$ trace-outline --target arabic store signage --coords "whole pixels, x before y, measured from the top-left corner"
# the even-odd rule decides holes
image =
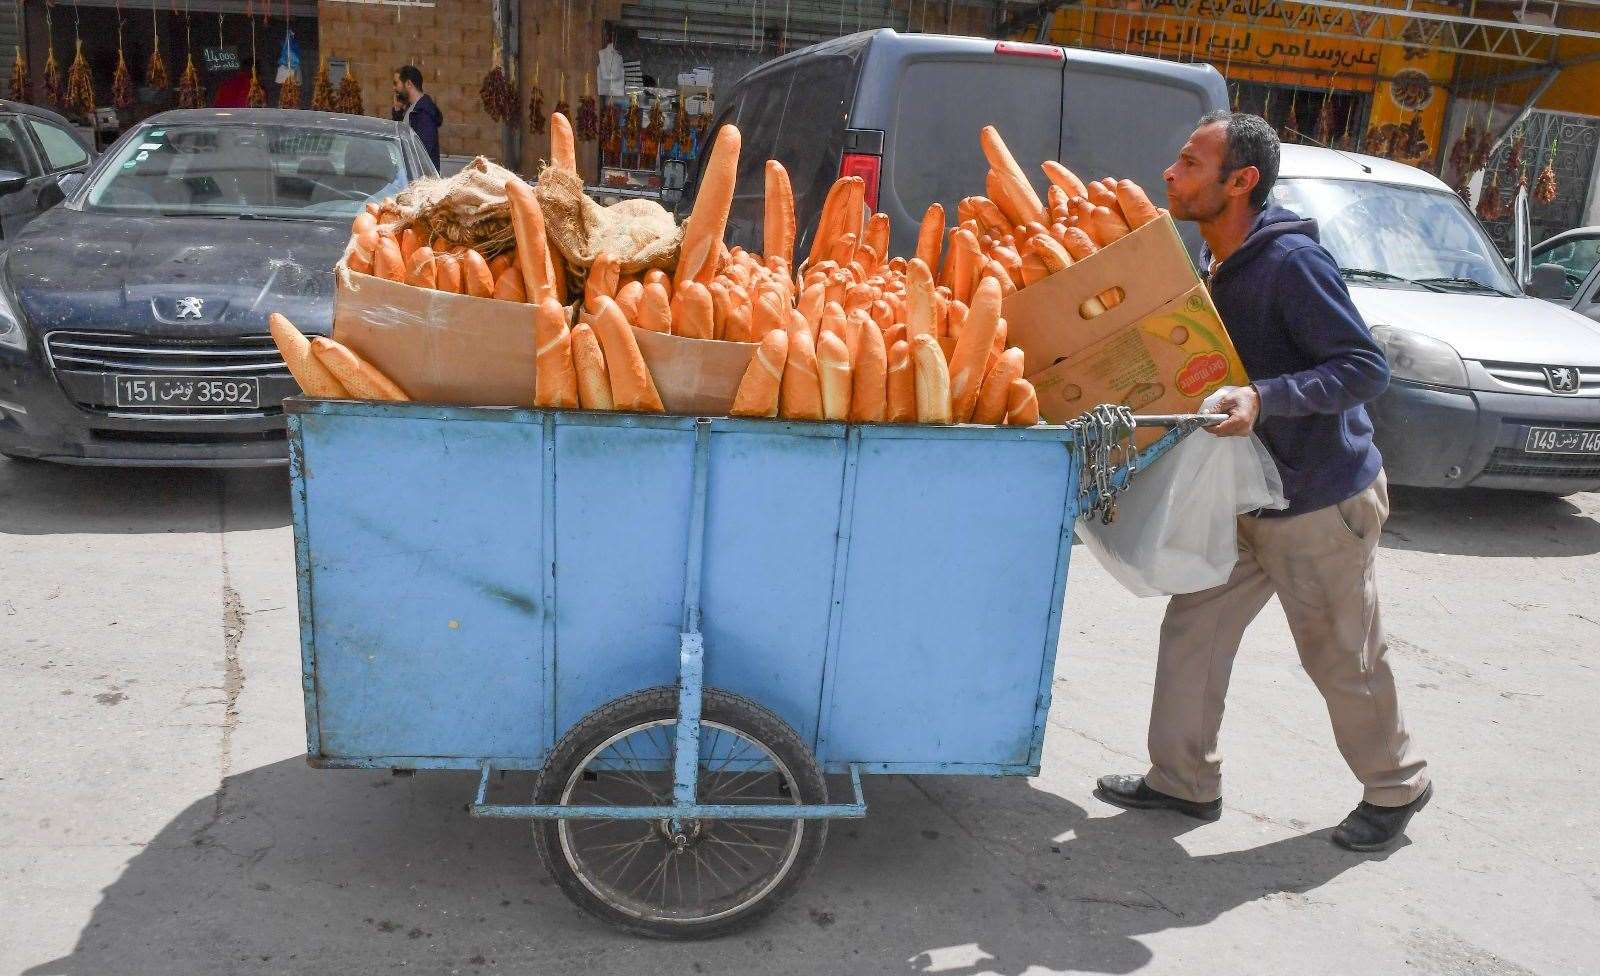
[[[1248,77],[1281,68],[1317,69],[1333,75],[1333,86],[1370,89],[1370,78],[1379,70],[1380,46],[1366,41],[1319,36],[1306,31],[1336,34],[1351,30],[1351,18],[1358,15],[1346,10],[1280,4],[1269,0],[1146,0],[1127,5],[1132,8],[1095,7],[1090,36],[1083,39],[1088,46],[1173,58],[1196,58],[1214,63],[1230,77]],[[1058,38],[1069,43],[1076,41],[1078,24],[1070,14],[1061,17],[1070,38]],[[1177,16],[1205,18],[1209,23],[1176,20]]]

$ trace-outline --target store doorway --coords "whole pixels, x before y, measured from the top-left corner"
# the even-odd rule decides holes
[[[1231,100],[1235,110],[1260,115],[1272,125],[1283,143],[1331,147],[1358,152],[1370,109],[1370,97],[1367,93],[1244,81],[1229,82]]]

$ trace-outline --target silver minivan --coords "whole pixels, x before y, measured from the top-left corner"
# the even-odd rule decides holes
[[[1527,264],[1526,198],[1519,198],[1518,267],[1509,267],[1466,205],[1444,182],[1416,168],[1383,159],[1325,149],[1286,145],[1271,202],[1317,221],[1322,242],[1336,258],[1354,300],[1388,356],[1392,374],[1390,389],[1369,408],[1391,483],[1416,486],[1508,488],[1563,495],[1600,488],[1600,323],[1524,293]]]

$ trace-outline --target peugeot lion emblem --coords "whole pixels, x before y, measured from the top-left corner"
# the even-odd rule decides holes
[[[183,319],[190,318],[197,319],[202,318],[203,300],[199,297],[192,296],[179,299],[176,303],[176,319]]]
[[[1553,393],[1575,393],[1579,391],[1580,383],[1580,375],[1578,369],[1571,367],[1546,366],[1545,371],[1548,384]]]

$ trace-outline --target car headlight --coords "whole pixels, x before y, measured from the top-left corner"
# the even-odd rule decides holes
[[[21,317],[9,295],[9,290],[4,283],[4,262],[0,262],[0,346],[20,351],[26,349],[26,339]]]
[[[1377,326],[1372,329],[1373,337],[1385,351],[1392,377],[1433,385],[1464,388],[1469,385],[1463,360],[1453,347],[1443,341],[1404,329],[1388,326]]]

